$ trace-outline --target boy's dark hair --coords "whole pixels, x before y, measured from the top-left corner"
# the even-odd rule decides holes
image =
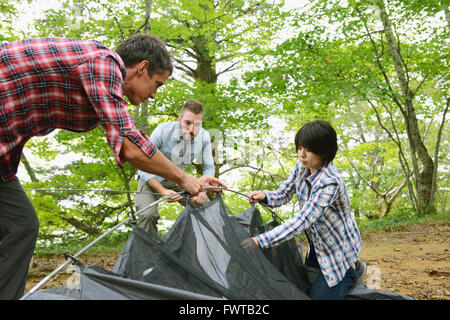
[[[296,152],[301,147],[320,156],[323,162],[327,165],[334,159],[338,149],[336,132],[329,122],[322,120],[317,120],[305,124],[300,128],[295,137]]]
[[[144,60],[149,61],[148,71],[149,75],[160,74],[167,70],[172,74],[173,68],[172,59],[170,54],[167,50],[165,45],[161,39],[151,35],[137,34],[122,42],[116,49],[116,51],[122,59],[126,67],[131,67]]]
[[[197,115],[199,114],[203,114],[203,107],[201,102],[197,100],[191,99],[189,100],[187,100],[183,106],[180,112],[180,116],[182,116],[183,115],[185,111],[189,111]]]

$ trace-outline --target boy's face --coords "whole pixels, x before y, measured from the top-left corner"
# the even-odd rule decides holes
[[[306,169],[310,169],[311,173],[315,171],[321,167],[323,163],[323,162],[320,156],[308,150],[301,146],[299,146],[297,152],[298,158],[301,162],[302,167]]]

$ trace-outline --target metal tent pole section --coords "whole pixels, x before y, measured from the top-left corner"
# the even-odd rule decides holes
[[[27,294],[23,296],[20,300],[25,300],[35,292],[60,271],[79,256],[84,253],[93,246],[105,237],[123,225],[136,216],[140,215],[144,211],[157,204],[169,198],[185,193],[185,191],[182,191],[175,194],[167,196],[156,201],[150,204],[139,211],[135,215],[130,217],[126,219],[109,230],[87,245],[74,255],[68,255],[66,261],[49,274],[37,284],[32,288],[31,288]]]
[[[249,199],[252,199],[249,196],[240,192],[226,188],[220,187],[203,187],[204,190],[215,189],[219,189],[223,191],[229,191],[243,196]],[[277,218],[281,221],[283,221],[283,219],[277,215],[274,211],[270,209],[268,205],[258,202],[261,206],[268,210],[272,215],[272,216]]]
[[[228,191],[233,192],[237,194],[241,195],[245,197],[250,198],[250,197],[240,192],[226,188],[220,186],[218,187],[203,187],[204,190],[210,190],[219,189],[223,191]]]

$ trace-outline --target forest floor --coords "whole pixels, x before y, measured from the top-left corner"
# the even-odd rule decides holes
[[[450,222],[446,222],[437,224],[430,221],[425,223],[406,225],[386,230],[374,231],[362,234],[363,240],[363,247],[360,258],[368,267],[364,282],[368,286],[375,289],[403,294],[419,300],[450,300]],[[27,291],[38,282],[65,261],[62,254],[48,254],[34,257],[30,267],[26,290]],[[117,259],[120,251],[101,250],[103,251],[93,251],[83,255],[79,259],[84,265],[96,265],[111,270]],[[50,280],[43,288],[49,288],[71,284],[77,280],[73,267],[68,267]]]

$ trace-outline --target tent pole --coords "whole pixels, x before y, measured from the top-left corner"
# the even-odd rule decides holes
[[[72,261],[72,259],[76,258],[87,251],[87,250],[93,246],[105,237],[129,221],[130,219],[134,218],[133,216],[126,219],[109,230],[103,234],[83,248],[78,252],[72,256],[68,256],[66,261],[58,267],[52,272],[48,275],[32,288],[31,288],[27,294],[23,296],[20,300],[25,300],[35,292],[65,267]],[[137,212],[134,216],[137,216],[142,213],[142,212],[167,199],[185,193],[184,189],[183,191],[167,196],[156,201],[150,204]]]
[[[220,187],[203,187],[204,190],[208,190],[219,189],[223,191],[230,191],[248,198],[248,199],[252,199],[249,196],[240,192],[226,188]],[[274,211],[270,209],[268,205],[263,203],[258,202],[259,204],[270,212],[271,212],[272,216],[272,217],[277,218],[281,221],[283,221],[283,219],[277,215]]]

